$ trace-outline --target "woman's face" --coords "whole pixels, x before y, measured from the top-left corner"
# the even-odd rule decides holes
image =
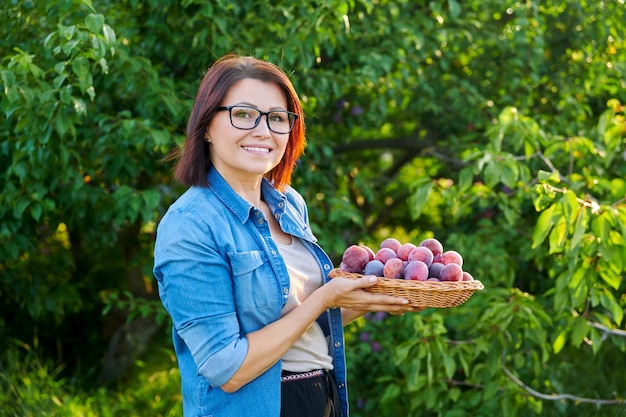
[[[244,130],[234,127],[231,123],[231,117],[229,109],[217,112],[208,127],[207,132],[207,139],[210,145],[210,156],[212,164],[225,178],[245,182],[252,180],[257,180],[275,167],[281,160],[285,152],[289,137],[289,133],[277,133],[269,129],[267,117],[273,118],[271,122],[273,126],[279,119],[268,115],[262,115],[257,126],[249,130]],[[245,113],[232,110],[235,124],[250,123],[246,120],[248,108],[259,109],[262,113],[277,110],[287,110],[287,100],[281,89],[275,83],[267,83],[254,79],[243,79],[232,86],[220,106],[244,106]]]

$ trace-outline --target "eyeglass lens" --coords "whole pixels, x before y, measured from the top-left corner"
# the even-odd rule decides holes
[[[257,126],[260,121],[262,114],[266,114],[268,127],[273,131],[277,133],[290,133],[296,118],[294,114],[286,111],[273,111],[266,113],[261,113],[258,109],[242,106],[235,106],[230,109],[231,117],[231,121],[234,127],[242,129],[252,129]]]

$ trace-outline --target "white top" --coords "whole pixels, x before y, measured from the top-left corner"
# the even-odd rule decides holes
[[[323,279],[323,273],[316,259],[298,238],[293,237],[291,245],[277,244],[278,248],[286,264],[290,279],[290,291],[287,302],[283,308],[282,315],[286,314],[305,300],[314,291],[322,285]],[[282,359],[282,370],[294,372],[305,372],[317,369],[333,369],[332,358],[329,354],[328,343],[319,324],[315,321],[284,355]]]

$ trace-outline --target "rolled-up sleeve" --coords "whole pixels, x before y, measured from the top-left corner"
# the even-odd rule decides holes
[[[192,356],[200,374],[205,377],[212,386],[219,387],[228,381],[240,367],[248,351],[248,341],[241,332],[235,308],[231,270],[227,258],[218,251],[216,241],[208,224],[193,213],[181,211],[169,211],[158,225],[154,256],[154,274],[158,282],[161,301],[172,318],[175,332],[184,342]]]

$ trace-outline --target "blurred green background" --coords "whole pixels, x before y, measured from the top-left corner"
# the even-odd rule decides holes
[[[293,185],[307,198],[313,230],[336,262],[345,248],[355,242],[375,247],[387,236],[414,243],[433,236],[465,256],[465,268],[486,286],[462,306],[401,316],[371,315],[346,327],[352,416],[626,416],[625,346],[626,184],[626,48],[626,6],[623,1],[398,1],[280,0],[272,1],[8,1],[0,5],[0,109],[0,416],[176,416],[181,414],[179,377],[170,337],[170,322],[160,304],[151,271],[155,224],[183,189],[171,181],[172,165],[163,158],[183,141],[186,119],[201,77],[215,59],[233,50],[281,65],[295,83],[305,109],[308,147],[295,172]]]

